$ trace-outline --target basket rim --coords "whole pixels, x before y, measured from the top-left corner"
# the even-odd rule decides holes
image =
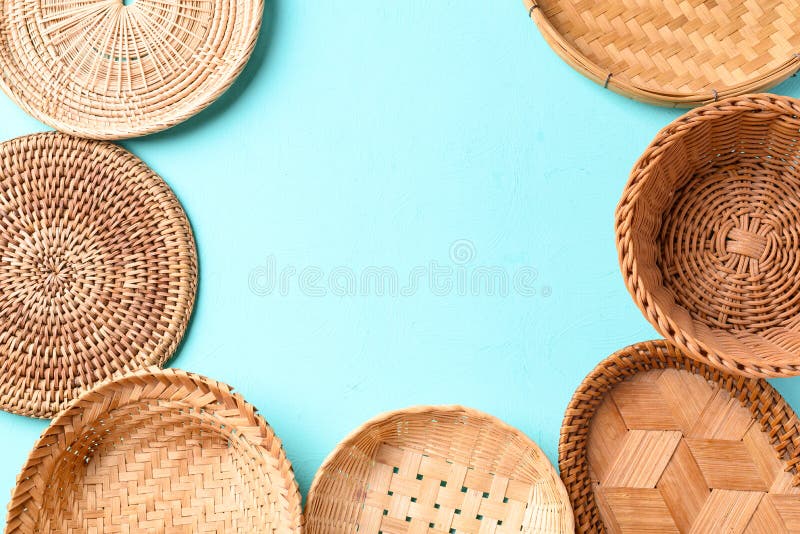
[[[247,0],[255,4],[253,11],[255,15],[253,23],[247,28],[245,52],[230,67],[221,71],[223,75],[217,78],[213,91],[201,92],[195,103],[188,108],[183,106],[173,111],[168,120],[146,122],[141,120],[142,114],[136,113],[136,121],[130,121],[134,114],[129,114],[122,129],[119,125],[105,128],[97,127],[87,127],[80,124],[80,120],[71,121],[64,120],[40,110],[28,102],[24,95],[19,93],[8,83],[2,72],[6,67],[0,53],[0,89],[25,112],[37,120],[58,131],[78,137],[100,140],[120,140],[136,138],[164,131],[180,124],[199,114],[215,102],[230,89],[241,74],[251,58],[261,32],[265,7],[265,0]],[[4,29],[5,25],[10,23],[7,17],[0,17],[0,47],[8,47]],[[0,12],[4,3],[11,0],[0,0]],[[182,102],[190,100],[192,96],[181,98]]]
[[[374,426],[386,422],[392,418],[405,415],[422,415],[428,413],[462,414],[467,417],[472,417],[482,419],[522,440],[528,446],[538,454],[543,463],[547,464],[555,477],[556,482],[560,481],[557,469],[534,440],[518,428],[507,423],[498,417],[476,409],[457,404],[445,404],[441,405],[425,404],[383,412],[363,423],[346,435],[327,456],[316,473],[306,498],[305,512],[307,518],[309,513],[311,504],[320,492],[319,487],[324,477],[328,475],[336,458],[350,447],[361,436]],[[563,483],[556,485],[565,504],[569,509],[569,498]],[[572,518],[568,516],[568,531],[572,531]]]
[[[277,460],[280,466],[284,466],[288,476],[278,476],[284,485],[276,490],[284,494],[291,508],[288,523],[292,523],[293,531],[302,532],[303,519],[300,492],[291,462],[287,456],[280,439],[269,424],[253,405],[226,383],[214,380],[202,375],[175,368],[161,369],[157,367],[150,367],[106,380],[79,396],[53,420],[36,441],[19,474],[7,508],[6,523],[27,513],[27,503],[38,501],[29,491],[21,488],[21,482],[32,477],[24,477],[25,473],[35,467],[34,463],[47,456],[53,457],[63,450],[59,447],[50,447],[48,438],[63,434],[64,423],[70,422],[75,415],[88,413],[87,408],[96,403],[92,398],[123,385],[140,383],[144,380],[156,380],[160,378],[195,382],[217,392],[223,398],[229,398],[235,401],[241,414],[245,414],[251,417],[261,430],[273,434],[273,445],[269,448],[253,443],[263,453],[257,458],[266,471],[282,475],[280,468],[270,465],[266,460],[267,456]],[[79,437],[82,429],[96,420],[96,416],[79,426],[70,427],[71,433]],[[52,449],[45,455],[35,453],[44,447]],[[14,505],[15,501],[23,499],[26,494],[25,506]],[[35,476],[43,479],[41,471],[36,468]],[[139,399],[158,400],[158,395]]]
[[[749,78],[718,92],[713,89],[706,92],[699,91],[682,93],[655,90],[654,88],[629,82],[623,77],[616,76],[586,56],[569,40],[565,38],[543,11],[537,0],[522,0],[530,17],[538,27],[545,41],[558,56],[575,70],[596,83],[621,95],[644,103],[667,107],[694,107],[719,101],[732,96],[739,96],[744,94],[765,91],[779,84],[797,73],[800,68],[800,54],[791,55],[785,63],[775,68],[765,75]]]
[[[576,532],[595,531],[593,525],[582,523],[579,513],[596,517],[601,524],[591,484],[586,456],[589,424],[596,414],[596,409],[615,387],[634,373],[670,368],[699,375],[723,388],[745,408],[749,411],[753,422],[758,423],[762,432],[770,424],[774,430],[769,434],[770,443],[793,476],[793,485],[800,486],[800,447],[788,450],[800,433],[797,416],[792,408],[778,391],[763,378],[751,378],[735,375],[692,358],[673,343],[662,339],[636,343],[615,352],[601,361],[581,382],[573,394],[564,415],[559,438],[559,468],[575,514]],[[758,402],[765,403],[764,413],[760,413]]]
[[[761,363],[756,359],[743,359],[717,347],[713,347],[689,334],[679,327],[657,302],[649,298],[650,293],[638,273],[635,243],[630,238],[631,229],[632,205],[639,197],[640,183],[647,179],[652,168],[659,163],[668,148],[678,142],[696,126],[718,117],[745,112],[767,112],[800,116],[800,99],[766,93],[758,93],[731,97],[691,110],[662,128],[635,163],[615,211],[615,236],[619,264],[626,287],[634,302],[649,323],[661,334],[693,357],[706,361],[724,371],[762,378],[795,376],[800,374],[800,355],[796,365],[780,365]]]
[[[56,131],[50,131],[18,136],[0,143],[0,152],[9,147],[15,147],[21,143],[43,140],[57,146],[63,143],[80,142],[93,145],[128,162],[141,173],[146,174],[158,183],[164,194],[175,218],[181,220],[180,229],[185,232],[185,239],[188,250],[185,259],[192,275],[179,283],[180,291],[186,298],[186,307],[178,307],[171,323],[176,325],[176,336],[166,336],[156,348],[143,356],[143,368],[154,366],[161,367],[173,357],[183,342],[191,321],[197,297],[200,276],[197,246],[191,222],[182,204],[169,184],[140,158],[123,147],[114,143],[82,138]],[[59,413],[46,408],[35,410],[20,409],[12,400],[30,400],[32,393],[39,391],[46,392],[55,390],[35,390],[27,389],[22,391],[25,395],[16,394],[7,401],[0,399],[0,410],[20,415],[43,419],[51,419]],[[93,387],[81,388],[81,394],[60,403],[60,411]],[[120,375],[125,373],[125,369],[116,372]],[[4,358],[4,354],[0,354],[0,359]]]

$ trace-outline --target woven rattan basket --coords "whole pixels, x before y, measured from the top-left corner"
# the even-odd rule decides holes
[[[559,464],[574,510],[578,532],[640,533],[645,532],[674,533],[678,532],[771,534],[797,532],[800,528],[800,493],[797,466],[800,459],[798,421],[794,411],[766,381],[729,374],[688,357],[667,341],[654,341],[627,347],[605,360],[583,381],[571,400],[563,422],[559,451]]]
[[[197,0],[176,2],[164,0],[127,0],[0,0],[0,87],[25,110],[36,118],[61,131],[91,138],[116,139],[138,136],[162,130],[185,120],[208,106],[230,86],[244,67],[254,48],[261,24],[264,0]]]
[[[117,373],[161,364],[172,355],[185,331],[194,303],[197,274],[196,252],[189,223],[180,204],[167,185],[137,158],[118,146],[51,133],[19,138],[0,145],[0,409],[38,417],[51,417],[87,388]]]
[[[416,407],[381,416],[365,424],[339,445],[318,471],[309,494],[306,510],[306,529],[308,534],[354,533],[365,534],[432,533],[526,533],[557,534],[573,532],[573,523],[566,492],[554,469],[537,445],[519,431],[486,414],[462,407]]]
[[[800,33],[797,29],[800,18],[800,0],[762,0],[755,2],[724,0],[707,1],[681,0],[664,2],[644,0],[524,0],[525,6],[550,46],[571,66],[591,79],[621,94],[644,102],[681,107],[690,107],[732,96],[764,90],[788,78],[800,68]]]
[[[34,447],[21,473],[8,508],[7,533],[55,532],[181,532],[300,533],[302,526],[301,499],[291,466],[276,435],[252,406],[223,383],[177,370],[141,370],[103,384],[82,396],[54,420]]]
[[[617,210],[616,233],[622,273],[634,301],[657,330],[692,355],[725,369],[753,376],[784,376],[800,374],[800,134],[800,101],[771,95],[751,95],[718,102],[688,113],[660,132],[635,166]]]

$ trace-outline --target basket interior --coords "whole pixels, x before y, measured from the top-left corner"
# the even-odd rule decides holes
[[[563,533],[572,529],[572,515],[566,502],[566,494],[553,468],[536,445],[515,430],[499,426],[495,421],[454,412],[399,413],[374,424],[346,442],[319,474],[307,511],[307,529],[310,533],[353,532],[376,534],[380,532],[510,532]]]
[[[169,532],[230,531],[257,532],[271,531],[281,526],[278,499],[273,489],[285,485],[278,481],[269,482],[274,473],[266,471],[258,448],[210,410],[199,410],[185,403],[152,400],[126,405],[100,415],[77,435],[69,446],[54,458],[52,471],[42,497],[37,530],[47,532],[88,532],[165,531]]]
[[[755,358],[780,366],[798,362],[800,347],[800,174],[798,167],[798,144],[800,121],[797,117],[773,112],[748,110],[696,122],[681,136],[659,147],[660,154],[648,163],[634,187],[640,188],[632,206],[631,245],[638,274],[650,304],[654,304],[685,334],[715,349],[745,359]]]

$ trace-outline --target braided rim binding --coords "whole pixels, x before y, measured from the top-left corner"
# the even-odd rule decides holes
[[[115,441],[120,433],[147,430],[139,425],[127,423],[124,413],[122,421],[114,421],[115,412],[121,413],[131,407],[139,407],[138,413],[150,413],[155,417],[166,415],[179,417],[187,425],[201,425],[205,436],[216,434],[229,442],[228,450],[237,452],[239,461],[247,462],[247,472],[256,478],[262,473],[261,484],[256,486],[259,501],[269,504],[269,532],[302,533],[301,498],[291,463],[286,456],[280,440],[256,409],[228,385],[183,370],[150,368],[107,381],[82,395],[51,423],[34,446],[19,476],[8,507],[7,533],[28,533],[38,531],[42,522],[51,519],[42,515],[49,498],[65,481],[59,478],[58,468],[69,467],[67,461],[75,455],[87,455],[80,465],[100,461],[109,444],[102,439],[109,431]],[[175,438],[168,431],[159,438],[159,446],[168,447]],[[182,512],[179,508],[161,508],[162,512]],[[242,505],[238,500],[229,504],[236,510]],[[144,480],[155,480],[151,472]],[[220,485],[213,481],[212,489]],[[67,479],[67,483],[81,481]],[[262,524],[259,531],[267,526]]]
[[[461,406],[417,406],[377,416],[354,431],[333,450],[317,472],[307,497],[306,512],[306,531],[310,534],[325,534],[332,531],[378,534],[374,524],[386,515],[389,521],[404,521],[405,529],[411,520],[421,524],[412,527],[433,529],[432,522],[441,523],[443,516],[451,521],[460,517],[462,510],[449,510],[451,503],[436,504],[440,509],[430,509],[432,496],[428,491],[456,493],[492,507],[504,507],[502,496],[489,489],[476,489],[464,481],[459,493],[453,486],[461,486],[465,473],[474,473],[477,478],[502,477],[506,482],[518,479],[535,486],[536,491],[526,490],[529,501],[521,531],[557,534],[575,532],[567,494],[554,468],[537,444],[519,430],[488,414]],[[398,500],[396,504],[406,510],[404,519],[392,519],[397,512],[393,504],[385,504],[393,510],[376,515],[367,509],[376,508],[365,501],[379,499],[376,477],[392,476],[392,470],[379,458],[383,446],[402,449],[404,454],[419,455],[424,460],[417,470],[411,465],[395,466],[394,473],[401,477],[420,473],[409,485],[399,480],[395,496],[391,490],[388,498]],[[496,527],[498,522],[487,512],[485,517],[468,517],[474,528],[460,526],[455,528],[466,533]],[[438,462],[445,462],[451,473],[460,473],[458,484],[445,482],[434,466]],[[536,508],[536,503],[530,500],[534,494],[547,502]],[[359,524],[363,510],[369,524]],[[435,528],[447,530],[451,527],[436,523]],[[423,478],[433,484],[423,490]],[[491,486],[502,493],[503,483]],[[437,518],[428,517],[431,512],[440,512]],[[427,461],[429,475],[422,474]],[[444,499],[451,502],[453,496]]]
[[[691,372],[719,385],[751,413],[753,419],[768,436],[776,452],[786,464],[786,470],[793,475],[792,485],[800,485],[798,466],[800,462],[800,429],[795,411],[766,380],[731,374],[697,361],[685,355],[674,345],[662,339],[636,344],[620,350],[604,360],[585,378],[575,392],[566,410],[561,429],[559,447],[559,468],[574,510],[577,532],[605,532],[594,496],[587,457],[587,447],[589,424],[606,395],[618,384],[635,374],[658,369],[676,369]]]
[[[628,291],[645,317],[660,334],[694,357],[718,367],[726,371],[760,377],[782,377],[800,374],[800,350],[785,346],[778,347],[779,340],[771,341],[750,332],[748,340],[753,346],[758,343],[761,352],[781,356],[781,361],[767,361],[753,350],[733,352],[730,347],[718,342],[712,344],[708,335],[701,339],[695,327],[687,329],[680,326],[674,315],[677,311],[663,309],[640,274],[643,269],[642,259],[637,256],[639,245],[634,238],[634,230],[641,221],[637,220],[635,205],[656,184],[663,184],[663,178],[657,179],[654,175],[662,169],[674,168],[667,158],[674,157],[673,151],[693,151],[694,157],[700,157],[701,152],[708,149],[695,144],[703,142],[704,131],[725,118],[749,115],[753,121],[763,121],[770,135],[781,136],[785,125],[770,129],[770,124],[781,118],[800,125],[800,100],[768,94],[757,94],[730,98],[690,111],[667,126],[658,134],[635,165],[617,208],[615,227],[620,266]],[[747,137],[750,127],[726,133],[730,149],[717,157],[727,160],[745,153],[741,143],[751,142],[772,165],[789,165],[787,158],[777,153],[778,149],[766,141]],[[791,145],[785,150],[795,150]]]

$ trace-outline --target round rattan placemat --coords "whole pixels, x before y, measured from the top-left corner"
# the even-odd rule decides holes
[[[539,447],[520,431],[485,413],[458,406],[419,406],[378,416],[356,430],[335,449],[317,473],[308,496],[306,510],[306,531],[310,534],[327,534],[333,532],[368,534],[391,533],[446,533],[473,534],[493,532],[553,534],[572,534],[574,530],[567,494],[554,468]]]
[[[0,87],[29,114],[61,131],[89,138],[118,139],[143,135],[168,128],[194,115],[209,105],[229,87],[244,67],[255,45],[262,19],[263,0],[198,0],[179,2],[164,0],[134,0],[127,6],[125,0],[0,0]]]
[[[800,0],[765,0],[757,2],[743,2],[731,0],[698,1],[690,0],[665,1],[635,0],[524,0],[525,5],[549,45],[573,68],[609,89],[638,100],[668,106],[691,107],[726,97],[764,90],[777,84],[795,73],[800,67]]]
[[[192,311],[197,283],[197,258],[190,226],[182,207],[165,182],[136,157],[116,145],[51,133],[18,138],[0,145],[0,409],[37,417],[51,417],[86,389],[115,373],[163,363],[172,355],[182,337]]]
[[[163,532],[168,533],[225,532],[299,534],[302,530],[301,498],[291,465],[278,438],[254,408],[225,384],[178,370],[148,369],[110,381],[83,395],[53,421],[34,447],[21,473],[8,508],[7,533],[75,532]]]
[[[571,499],[579,532],[641,533],[714,532],[765,534],[797,532],[800,527],[800,492],[797,465],[800,460],[798,421],[794,412],[777,391],[764,380],[729,374],[684,355],[678,348],[666,341],[652,341],[631,346],[612,355],[589,374],[574,394],[563,421],[559,451],[559,466]]]

